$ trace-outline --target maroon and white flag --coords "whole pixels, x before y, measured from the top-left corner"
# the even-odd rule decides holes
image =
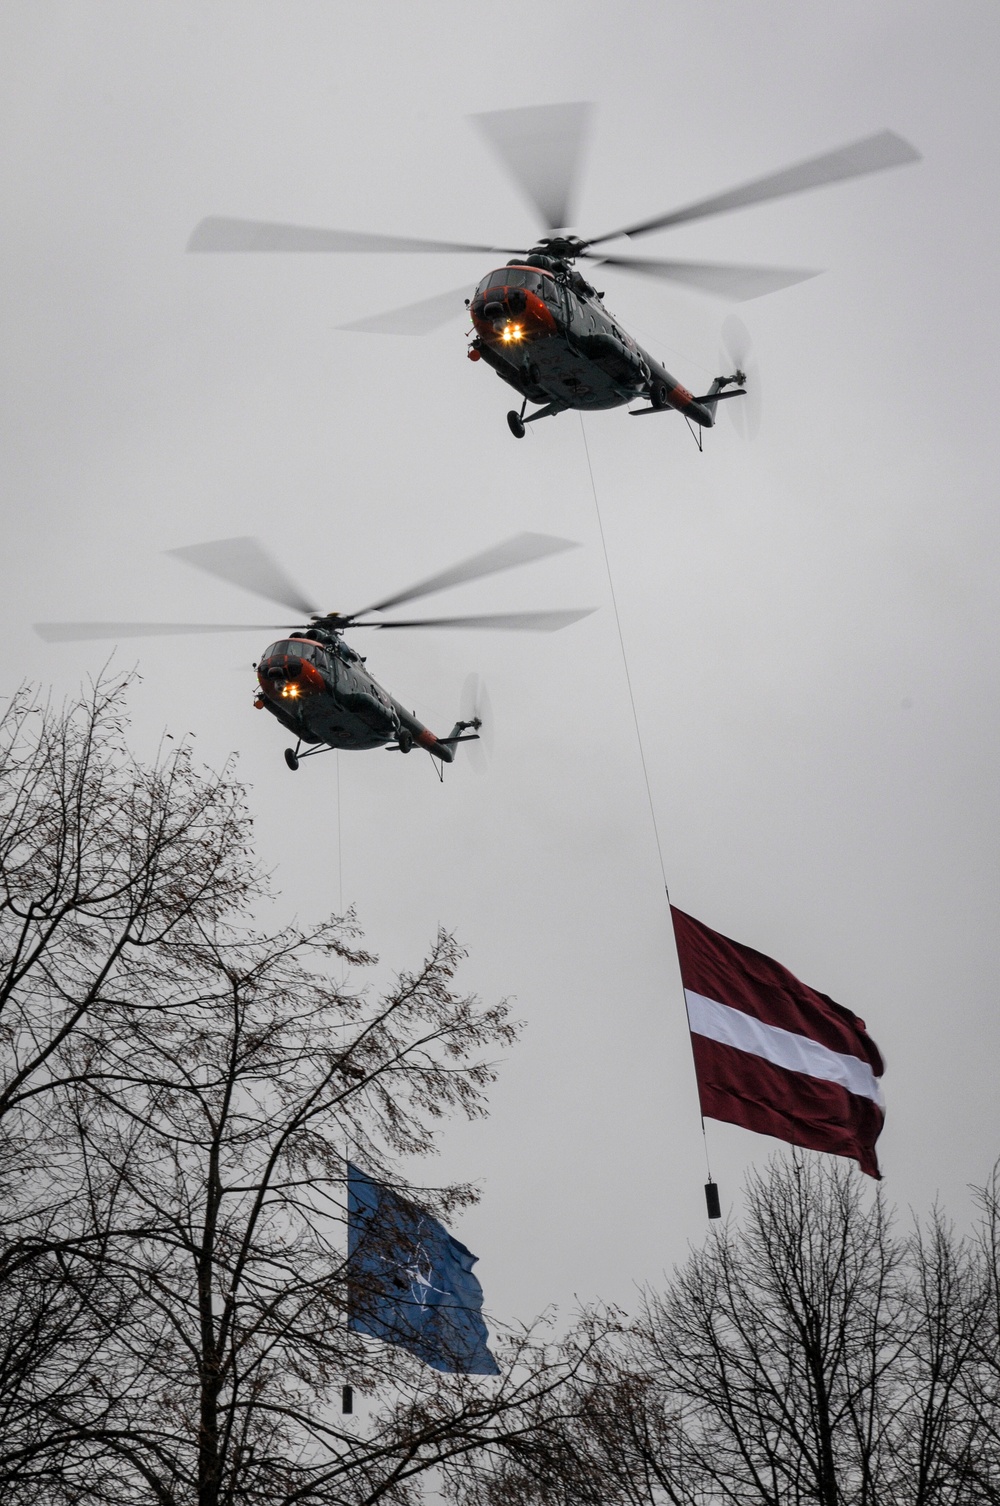
[[[880,1084],[884,1063],[862,1020],[825,995],[805,985],[778,962],[716,932],[672,906],[672,915],[690,1026],[703,1116],[729,1122],[800,1146],[854,1158],[866,1174],[880,1178],[874,1147],[885,1118]]]

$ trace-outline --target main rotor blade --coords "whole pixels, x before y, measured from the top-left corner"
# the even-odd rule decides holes
[[[34,623],[35,631],[47,642],[61,642],[176,635],[241,632],[287,632],[290,624],[217,624],[130,622],[79,622],[75,623]]]
[[[574,541],[533,533],[522,533],[492,548],[475,555],[402,591],[368,606],[356,613],[351,614],[351,622],[369,612],[382,611],[429,594],[528,563],[540,558],[580,546]]]
[[[290,608],[299,616],[307,618],[320,610],[312,605],[301,589],[254,537],[242,536],[173,549],[165,552],[217,578],[239,586],[259,596]]]
[[[508,249],[484,245],[401,237],[376,233],[345,231],[239,218],[213,216],[202,220],[195,228],[187,244],[187,251],[214,253],[255,252],[319,253],[342,252],[430,253],[475,253],[504,252]]]
[[[470,616],[461,617],[370,622],[351,621],[350,627],[387,629],[432,628],[468,628],[550,632],[559,630],[593,613],[596,608],[588,608]]]
[[[594,105],[581,102],[499,111],[471,116],[525,194],[533,203],[546,227],[554,231],[573,223],[572,195]]]
[[[753,204],[921,160],[920,153],[906,141],[891,131],[886,130],[827,153],[803,161],[776,173],[752,181],[716,196],[701,200],[678,210],[607,233],[588,241],[589,246],[621,236],[634,237]]]
[[[366,332],[382,334],[421,335],[432,331],[454,318],[466,313],[463,301],[471,298],[474,289],[473,285],[450,290],[431,298],[376,315],[367,317],[339,326],[341,330]]]
[[[609,256],[590,259],[630,273],[691,286],[701,291],[735,301],[746,301],[820,275],[817,270],[763,267],[691,262],[656,260]]]

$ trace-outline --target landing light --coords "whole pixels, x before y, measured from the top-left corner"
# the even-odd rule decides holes
[[[520,326],[508,324],[504,329],[502,333],[502,337],[505,342],[521,340],[522,336],[522,331]]]
[[[299,687],[295,684],[284,685],[281,693],[283,698],[297,698],[299,695]]]

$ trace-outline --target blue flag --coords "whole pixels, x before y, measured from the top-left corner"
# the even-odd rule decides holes
[[[482,1375],[499,1375],[499,1369],[487,1346],[488,1334],[481,1314],[483,1290],[472,1270],[477,1258],[432,1216],[348,1164],[349,1282],[349,1326],[354,1330],[402,1347],[440,1371]]]

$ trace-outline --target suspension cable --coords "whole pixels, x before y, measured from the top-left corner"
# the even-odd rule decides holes
[[[339,749],[335,750],[336,786],[337,842],[338,880],[338,916],[343,917],[343,877],[342,842],[341,787]]]
[[[672,910],[663,852],[641,732],[616,595],[592,464],[582,411],[578,410],[582,437],[589,475],[622,661],[626,680],[651,821],[671,927],[671,934],[675,935],[673,925]],[[701,1109],[699,1092],[699,1111],[706,1165],[709,1183],[713,1181],[710,1163],[704,1114]],[[689,1008],[682,981],[682,991],[693,1063],[694,1051]],[[697,1071],[695,1062],[695,1075],[697,1087]]]

